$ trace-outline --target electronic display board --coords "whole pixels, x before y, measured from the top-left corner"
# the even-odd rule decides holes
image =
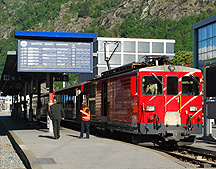
[[[55,72],[86,73],[93,73],[93,42],[78,42],[60,41],[38,40],[22,39],[18,39],[18,72]]]

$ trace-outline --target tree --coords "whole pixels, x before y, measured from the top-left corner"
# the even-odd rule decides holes
[[[78,17],[86,17],[90,15],[90,6],[85,4],[83,4],[80,8],[79,12]]]
[[[172,64],[177,65],[182,65],[190,67],[193,67],[193,52],[189,51],[178,51],[175,55],[173,60],[172,61],[171,60]]]
[[[78,82],[78,74],[76,73],[65,73],[69,75],[69,81],[67,82],[65,82],[65,87],[66,87],[77,84]],[[54,81],[54,89],[57,90],[63,88],[63,82]]]

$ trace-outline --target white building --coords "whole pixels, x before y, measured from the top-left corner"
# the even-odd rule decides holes
[[[0,99],[0,110],[11,110],[12,109],[11,105],[12,107],[12,97],[10,96],[5,96],[7,97],[1,96]]]
[[[94,53],[93,55],[94,59],[93,64],[93,74],[84,73],[80,73],[78,82],[84,82],[101,75],[101,72],[108,70],[108,65],[106,61],[107,60],[109,60],[110,68],[114,68],[118,67],[134,62],[140,62],[144,61],[146,55],[147,56],[168,56],[171,60],[175,54],[174,52],[174,48],[175,40],[155,39],[145,39],[123,38],[114,38],[98,37],[96,41],[93,44]]]

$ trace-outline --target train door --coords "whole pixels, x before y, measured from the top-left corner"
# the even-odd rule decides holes
[[[178,76],[167,76],[166,81],[167,79],[167,92],[165,96],[165,125],[169,126],[170,125],[180,125],[181,122],[180,117],[180,100],[179,87],[179,83]]]
[[[107,122],[107,82],[103,82],[102,85],[102,117],[101,121],[103,122]]]
[[[138,121],[140,124],[139,129],[142,134],[151,133],[156,133],[159,128],[161,127],[161,123],[163,122],[164,108],[164,104],[160,104],[164,101],[163,89],[164,83],[164,79],[161,73],[162,72],[157,72],[153,73],[149,71],[147,72],[143,72],[139,78],[139,86],[138,90],[139,94],[139,114]]]

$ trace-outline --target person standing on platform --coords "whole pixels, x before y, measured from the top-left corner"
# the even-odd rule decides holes
[[[79,138],[82,139],[83,137],[84,131],[86,128],[86,138],[89,139],[90,125],[90,110],[88,106],[87,107],[87,103],[83,102],[82,105],[82,110],[79,111],[82,113],[81,131],[80,136]]]
[[[63,121],[65,116],[63,108],[61,104],[57,104],[57,100],[55,98],[54,100],[54,104],[51,105],[50,110],[50,115],[52,120],[53,126],[54,135],[54,139],[59,139],[60,137],[60,123],[62,119]]]
[[[37,125],[37,129],[40,129],[40,125],[41,113],[41,109],[38,107],[37,106],[36,115]]]

